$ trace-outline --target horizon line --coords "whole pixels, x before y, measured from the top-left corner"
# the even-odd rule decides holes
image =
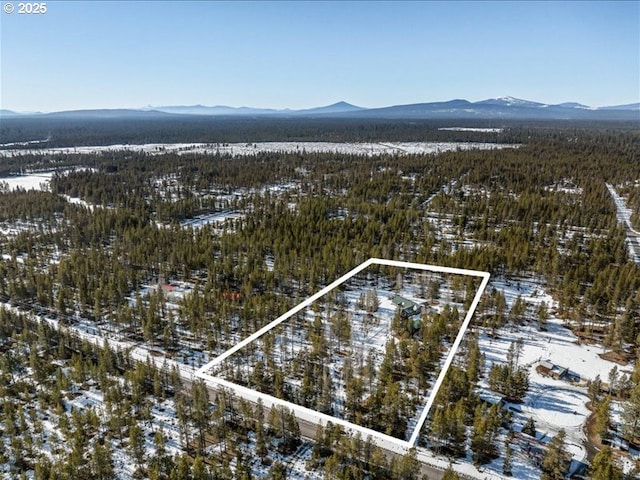
[[[236,110],[246,109],[272,111],[276,113],[297,112],[329,107],[345,103],[350,106],[365,110],[373,110],[400,106],[443,103],[458,101],[464,101],[475,104],[492,100],[512,100],[548,106],[562,106],[566,104],[577,104],[590,109],[600,109],[629,106],[640,106],[640,100],[620,103],[597,106],[590,105],[577,101],[565,101],[558,103],[550,103],[506,95],[502,96],[485,98],[478,100],[470,100],[461,97],[442,100],[427,100],[404,103],[397,103],[379,106],[367,106],[357,105],[346,100],[339,100],[331,103],[301,108],[250,106],[246,104],[237,106],[221,103],[210,105],[203,103],[167,103],[155,105],[151,104],[139,106],[116,106],[76,107],[64,107],[60,109],[44,110],[24,110],[17,108],[5,108],[0,103],[0,111],[6,111],[22,115],[33,115],[81,111],[109,111],[120,110],[143,111],[153,111],[164,108],[226,108]]]

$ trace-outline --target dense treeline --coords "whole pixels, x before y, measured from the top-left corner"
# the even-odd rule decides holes
[[[611,132],[637,130],[637,122],[613,122],[577,121],[573,123],[562,121],[467,120],[453,119],[444,120],[350,119],[322,118],[261,118],[185,116],[166,118],[59,118],[43,117],[3,118],[0,128],[0,144],[44,140],[49,141],[32,146],[57,147],[91,145],[162,143],[249,143],[267,141],[316,141],[339,142],[398,141],[478,141],[518,143],[529,143],[532,137],[546,137],[556,135],[563,140],[581,138],[585,132]],[[504,128],[504,133],[439,130],[450,126],[482,128]]]
[[[377,256],[484,269],[497,273],[536,272],[558,289],[569,308],[588,301],[582,310],[613,315],[637,287],[632,270],[621,279],[626,283],[613,290],[602,291],[627,258],[623,232],[616,226],[615,209],[602,182],[633,178],[638,166],[636,137],[603,135],[612,145],[607,149],[599,147],[593,132],[585,139],[562,143],[557,137],[516,150],[460,152],[431,156],[386,156],[374,158],[327,154],[265,154],[244,158],[136,154],[124,153],[94,158],[93,169],[54,176],[51,189],[106,207],[93,210],[62,204],[62,200],[46,192],[37,196],[15,193],[3,194],[6,220],[39,218],[38,225],[47,225],[62,212],[66,220],[48,235],[60,252],[74,252],[46,273],[31,270],[26,277],[35,283],[40,275],[62,279],[87,311],[104,302],[114,307],[145,278],[201,275],[208,280],[203,290],[215,296],[222,289],[259,293],[275,286],[278,290],[306,294],[368,257]],[[193,234],[176,223],[195,214],[230,209],[244,213],[244,218],[233,221],[220,236],[213,235],[213,227],[204,227]],[[458,248],[455,239],[443,239],[424,218],[425,209],[451,217],[459,240],[470,237],[486,246],[472,250]],[[19,254],[33,255],[38,247],[23,234],[6,244],[14,257]],[[291,184],[289,191],[273,193],[259,185]],[[87,272],[109,272],[108,279],[92,282]],[[38,287],[18,285],[26,297]],[[265,257],[274,260],[273,272],[266,268]],[[41,295],[53,303],[53,290]],[[424,203],[437,192],[428,207]],[[76,272],[68,279],[64,271]],[[76,257],[84,266],[73,264]]]
[[[433,156],[385,156],[374,158],[329,154],[285,154],[265,153],[243,158],[194,155],[187,156],[120,153],[93,158],[93,168],[54,176],[51,189],[106,207],[90,211],[80,206],[66,205],[53,194],[3,193],[4,219],[54,225],[38,243],[25,231],[5,243],[14,260],[1,266],[7,272],[0,288],[16,299],[36,297],[63,312],[74,300],[89,317],[97,313],[114,314],[121,323],[143,325],[138,313],[127,311],[125,296],[136,290],[142,281],[157,278],[203,278],[200,314],[186,307],[181,319],[199,333],[212,323],[225,327],[225,314],[251,319],[248,325],[241,321],[241,331],[250,331],[268,311],[278,312],[289,306],[286,298],[276,296],[266,308],[255,294],[276,291],[306,295],[370,256],[409,260],[487,270],[495,274],[515,274],[527,271],[543,276],[558,295],[567,316],[578,307],[580,324],[611,322],[638,289],[637,268],[628,262],[623,230],[617,227],[614,207],[602,180],[614,182],[631,178],[638,170],[636,136],[588,133],[578,141],[563,140],[559,134],[517,150],[457,152]],[[211,225],[192,232],[177,223],[196,214],[228,209],[243,213],[244,218],[230,221],[219,236]],[[455,228],[453,238],[444,238],[424,216],[427,210],[449,219]],[[54,248],[65,257],[45,272],[38,268],[38,251]],[[246,293],[240,306],[222,301],[220,293],[229,290]],[[628,319],[623,341],[634,343],[639,331]],[[464,238],[472,238],[480,245],[472,249],[458,247]],[[18,265],[15,259],[24,254],[34,261]],[[606,149],[596,142],[600,137],[611,144]],[[267,186],[290,185],[273,191]]]
[[[156,143],[249,143],[267,141],[324,141],[331,142],[360,141],[501,141],[508,136],[475,132],[462,132],[442,131],[437,128],[451,126],[451,121],[416,120],[406,121],[379,119],[289,118],[256,118],[181,116],[181,117],[148,119],[134,118],[93,119],[53,118],[3,118],[0,134],[0,143],[9,143],[51,139],[39,146],[51,147],[93,145]],[[491,121],[484,121],[480,126],[502,127]],[[468,122],[455,120],[456,126],[469,124]]]

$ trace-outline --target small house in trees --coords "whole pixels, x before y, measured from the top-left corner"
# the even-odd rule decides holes
[[[392,303],[396,305],[400,312],[403,318],[410,318],[414,316],[422,313],[422,309],[420,305],[413,301],[397,295],[392,298]]]
[[[553,378],[557,380],[564,378],[568,374],[569,368],[559,366],[554,364],[548,360],[542,360],[539,364],[537,369],[539,373],[545,376]]]

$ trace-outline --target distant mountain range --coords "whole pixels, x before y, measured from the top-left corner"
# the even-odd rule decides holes
[[[78,110],[47,113],[19,113],[8,110],[0,110],[0,117],[9,118],[24,117],[108,119],[127,118],[151,119],[190,116],[214,116],[295,118],[300,117],[314,118],[411,119],[452,119],[561,120],[640,120],[640,103],[625,105],[595,108],[572,102],[557,104],[546,104],[509,97],[501,97],[475,102],[459,99],[442,102],[421,103],[375,108],[363,108],[342,101],[331,105],[301,110],[284,109],[280,110],[263,108],[197,105],[189,106],[149,106],[138,109],[120,109]]]

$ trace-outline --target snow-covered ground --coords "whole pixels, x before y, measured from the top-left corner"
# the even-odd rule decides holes
[[[574,384],[542,376],[536,370],[539,360],[547,359],[558,365],[566,366],[583,380],[592,379],[598,375],[605,380],[614,364],[601,358],[602,348],[577,343],[578,339],[551,314],[546,331],[538,331],[536,322],[516,328],[505,328],[498,331],[498,338],[491,338],[483,332],[480,336],[480,346],[486,357],[487,370],[495,362],[505,362],[507,350],[513,341],[522,338],[524,347],[518,363],[529,368],[531,387],[522,404],[512,406],[515,423],[521,427],[529,416],[535,420],[538,433],[536,441],[542,446],[562,428],[566,429],[568,449],[575,459],[584,460],[586,456],[582,443],[584,436],[582,429],[589,412],[585,406],[587,399],[584,383]],[[194,366],[176,359],[170,359],[154,355],[149,349],[120,337],[116,334],[102,331],[94,323],[79,321],[72,327],[62,327],[54,320],[46,319],[58,328],[68,328],[75,334],[101,346],[105,338],[113,348],[129,350],[134,358],[144,361],[149,358],[159,366],[170,367],[176,365],[185,377],[192,378],[195,371]],[[554,302],[535,279],[521,279],[514,281],[499,279],[492,282],[492,286],[504,293],[508,310],[518,297],[530,304],[529,311],[534,310],[543,301],[553,310]],[[504,478],[495,471],[501,471],[502,460],[498,459],[480,470],[470,464],[463,462],[453,465],[458,472],[477,478]],[[539,470],[530,465],[524,452],[514,451],[514,478],[539,478]],[[370,342],[371,346],[381,347],[388,337],[371,331],[366,335],[354,324],[352,336]],[[426,450],[418,448],[418,458],[443,469],[448,466],[448,460],[435,456]],[[291,469],[297,472],[294,478],[304,478],[304,454],[292,463]],[[392,312],[395,308],[383,291],[379,290],[381,314],[388,310]],[[350,304],[360,297],[356,290],[345,293]],[[177,285],[175,295],[181,296],[189,285]],[[407,297],[417,300],[415,289],[401,292]],[[86,398],[78,396],[79,400],[90,405],[92,392],[88,392]],[[171,428],[172,417],[170,414],[164,427],[165,432]],[[623,372],[631,370],[617,367]],[[443,296],[450,295],[444,291]]]
[[[66,439],[61,430],[61,418],[65,416],[70,423],[74,412],[85,412],[92,410],[103,422],[108,415],[103,391],[99,389],[97,380],[89,378],[83,380],[81,385],[73,377],[68,361],[55,360],[54,364],[60,366],[70,383],[68,388],[60,391],[63,411],[59,412],[50,406],[46,407],[40,402],[37,406],[32,403],[26,405],[31,414],[24,417],[27,429],[32,430],[32,437],[36,439],[34,451],[43,453],[53,460],[60,460],[68,451],[68,445],[64,445]],[[172,399],[158,400],[152,405],[149,419],[138,423],[142,430],[145,441],[145,451],[149,454],[153,454],[155,450],[153,439],[154,433],[160,429],[164,434],[166,451],[171,456],[183,453],[180,443],[180,437],[174,403]],[[128,449],[124,448],[121,440],[110,439],[115,477],[121,480],[130,480],[134,479],[135,463]],[[97,345],[102,345],[102,339],[87,334],[81,336]],[[9,474],[7,470],[10,462],[0,463],[0,476]],[[0,309],[6,308],[17,312],[16,308],[0,302]],[[55,320],[45,319],[45,320],[60,327]],[[33,478],[33,472],[27,472],[27,478]],[[24,375],[32,375],[29,367]],[[123,378],[115,378],[115,382],[123,382]],[[26,398],[21,396],[20,402]]]
[[[607,184],[607,187],[616,205],[618,222],[622,223],[628,231],[627,242],[629,246],[629,251],[632,258],[635,263],[640,264],[640,233],[633,228],[631,221],[632,211],[628,208],[624,199],[618,195],[613,185]]]
[[[89,203],[82,199],[77,197],[72,197],[68,195],[61,195],[67,202],[71,204],[80,205],[85,207],[92,211],[97,207],[102,209],[102,205],[96,205]]]
[[[333,386],[332,401],[333,417],[329,416],[285,402],[289,407],[293,408],[299,418],[308,417],[308,421],[314,423],[330,421],[339,422],[348,429],[360,431],[364,436],[375,432],[344,421],[345,415],[344,405],[346,398],[345,383],[342,375],[348,357],[356,371],[371,354],[375,370],[379,369],[385,355],[386,345],[391,341],[398,343],[391,331],[391,322],[398,309],[392,300],[397,294],[439,314],[447,303],[451,309],[457,308],[462,319],[464,306],[455,300],[451,283],[454,276],[440,273],[415,271],[403,274],[401,284],[391,285],[385,276],[361,273],[352,279],[348,273],[349,285],[341,285],[344,280],[337,281],[340,286],[339,294],[342,298],[329,301],[322,297],[333,288],[310,297],[299,311],[303,314],[300,321],[312,324],[319,314],[322,319],[323,334],[329,351],[325,366],[329,369]],[[260,397],[251,389],[231,383],[228,373],[239,374],[246,379],[253,378],[252,364],[264,361],[265,337],[256,333],[204,367],[197,373],[206,379],[235,390],[237,394],[255,401]],[[275,364],[285,366],[296,361],[298,356],[312,350],[311,340],[306,335],[308,327],[295,323],[290,310],[279,323],[269,328],[269,342]],[[403,394],[412,396],[418,407],[408,421],[403,446],[420,427],[426,415],[425,411],[439,383],[430,384],[428,388],[420,390],[413,381],[402,381]],[[348,340],[337,342],[331,328],[333,315],[343,310],[350,319],[351,326]],[[428,301],[425,295],[426,286],[431,279],[440,282],[438,302]],[[375,314],[367,315],[361,302],[367,302],[366,298],[373,293],[377,297]],[[398,450],[393,438],[378,433],[374,438],[385,444],[387,449]],[[285,382],[295,390],[300,387],[300,379],[285,378]],[[440,368],[444,365],[446,355],[442,354]],[[211,377],[211,373],[223,378]],[[451,345],[444,345],[451,350]]]
[[[634,230],[631,221],[632,210],[627,207],[625,200],[622,197],[618,195],[615,189],[611,184],[607,184],[607,187],[613,199],[617,209],[617,217],[618,221],[627,225],[630,229],[636,233],[640,233]]]
[[[50,181],[53,174],[53,172],[43,172],[37,173],[0,178],[0,185],[5,182],[8,186],[8,191],[14,191],[19,189],[30,190],[48,190]]]
[[[472,132],[495,133],[501,133],[505,129],[501,128],[493,128],[471,127],[442,127],[437,130],[444,131],[449,131]]]
[[[518,145],[508,144],[461,142],[409,142],[387,143],[342,143],[320,142],[258,142],[254,143],[229,143],[217,144],[195,143],[157,144],[128,145],[120,144],[105,146],[68,147],[37,149],[22,149],[0,150],[0,156],[11,157],[23,154],[92,154],[113,151],[121,151],[144,152],[150,154],[163,154],[169,152],[175,152],[179,154],[192,153],[243,155],[249,155],[261,152],[290,152],[337,153],[371,155],[394,154],[428,154],[459,150],[517,148]]]
[[[19,146],[25,146],[37,144],[46,143],[50,141],[52,137],[48,137],[48,138],[40,140],[36,140],[21,142],[15,142],[0,144],[0,148],[12,147]]]
[[[227,220],[241,218],[245,216],[241,213],[229,210],[218,212],[206,215],[201,215],[181,222],[180,225],[183,227],[200,228],[205,225],[212,224],[218,225],[223,223]]]
[[[4,235],[8,237],[14,237],[21,232],[36,232],[42,229],[42,225],[36,221],[27,221],[23,220],[21,221],[4,222],[0,223],[0,235]]]
[[[0,177],[0,187],[2,187],[3,183],[6,183],[9,191],[14,191],[20,188],[26,190],[33,190],[42,191],[49,190],[51,179],[56,172],[50,170],[48,171],[37,171],[4,177]],[[57,173],[64,174],[73,171],[78,171],[87,170],[87,167],[77,167],[72,169],[58,170]],[[78,203],[80,200],[75,201],[70,197],[64,196],[69,202]],[[1,149],[0,151],[0,157],[4,156]]]
[[[481,331],[479,339],[481,351],[486,355],[486,373],[496,363],[505,363],[509,346],[520,338],[524,344],[519,359],[519,365],[526,367],[529,373],[530,388],[522,404],[506,404],[513,414],[517,432],[530,417],[534,419],[537,431],[537,440],[545,445],[560,429],[566,430],[567,448],[575,460],[586,461],[586,451],[582,443],[586,438],[583,429],[590,412],[585,405],[588,401],[586,383],[597,376],[606,381],[611,370],[616,367],[620,373],[631,373],[631,366],[621,367],[599,356],[605,351],[603,347],[578,343],[578,338],[552,313],[556,302],[535,279],[520,279],[516,282],[497,278],[490,285],[504,294],[508,312],[518,296],[530,305],[527,315],[530,319],[534,312],[543,301],[551,312],[545,330],[539,330],[535,320],[517,327],[506,327],[498,330],[496,339]],[[568,368],[573,382],[565,379],[557,380],[539,373],[537,368],[544,359],[558,366]],[[516,478],[539,478],[538,470],[530,475],[518,474]],[[496,464],[490,468],[502,468]],[[486,381],[482,386],[488,388]]]

